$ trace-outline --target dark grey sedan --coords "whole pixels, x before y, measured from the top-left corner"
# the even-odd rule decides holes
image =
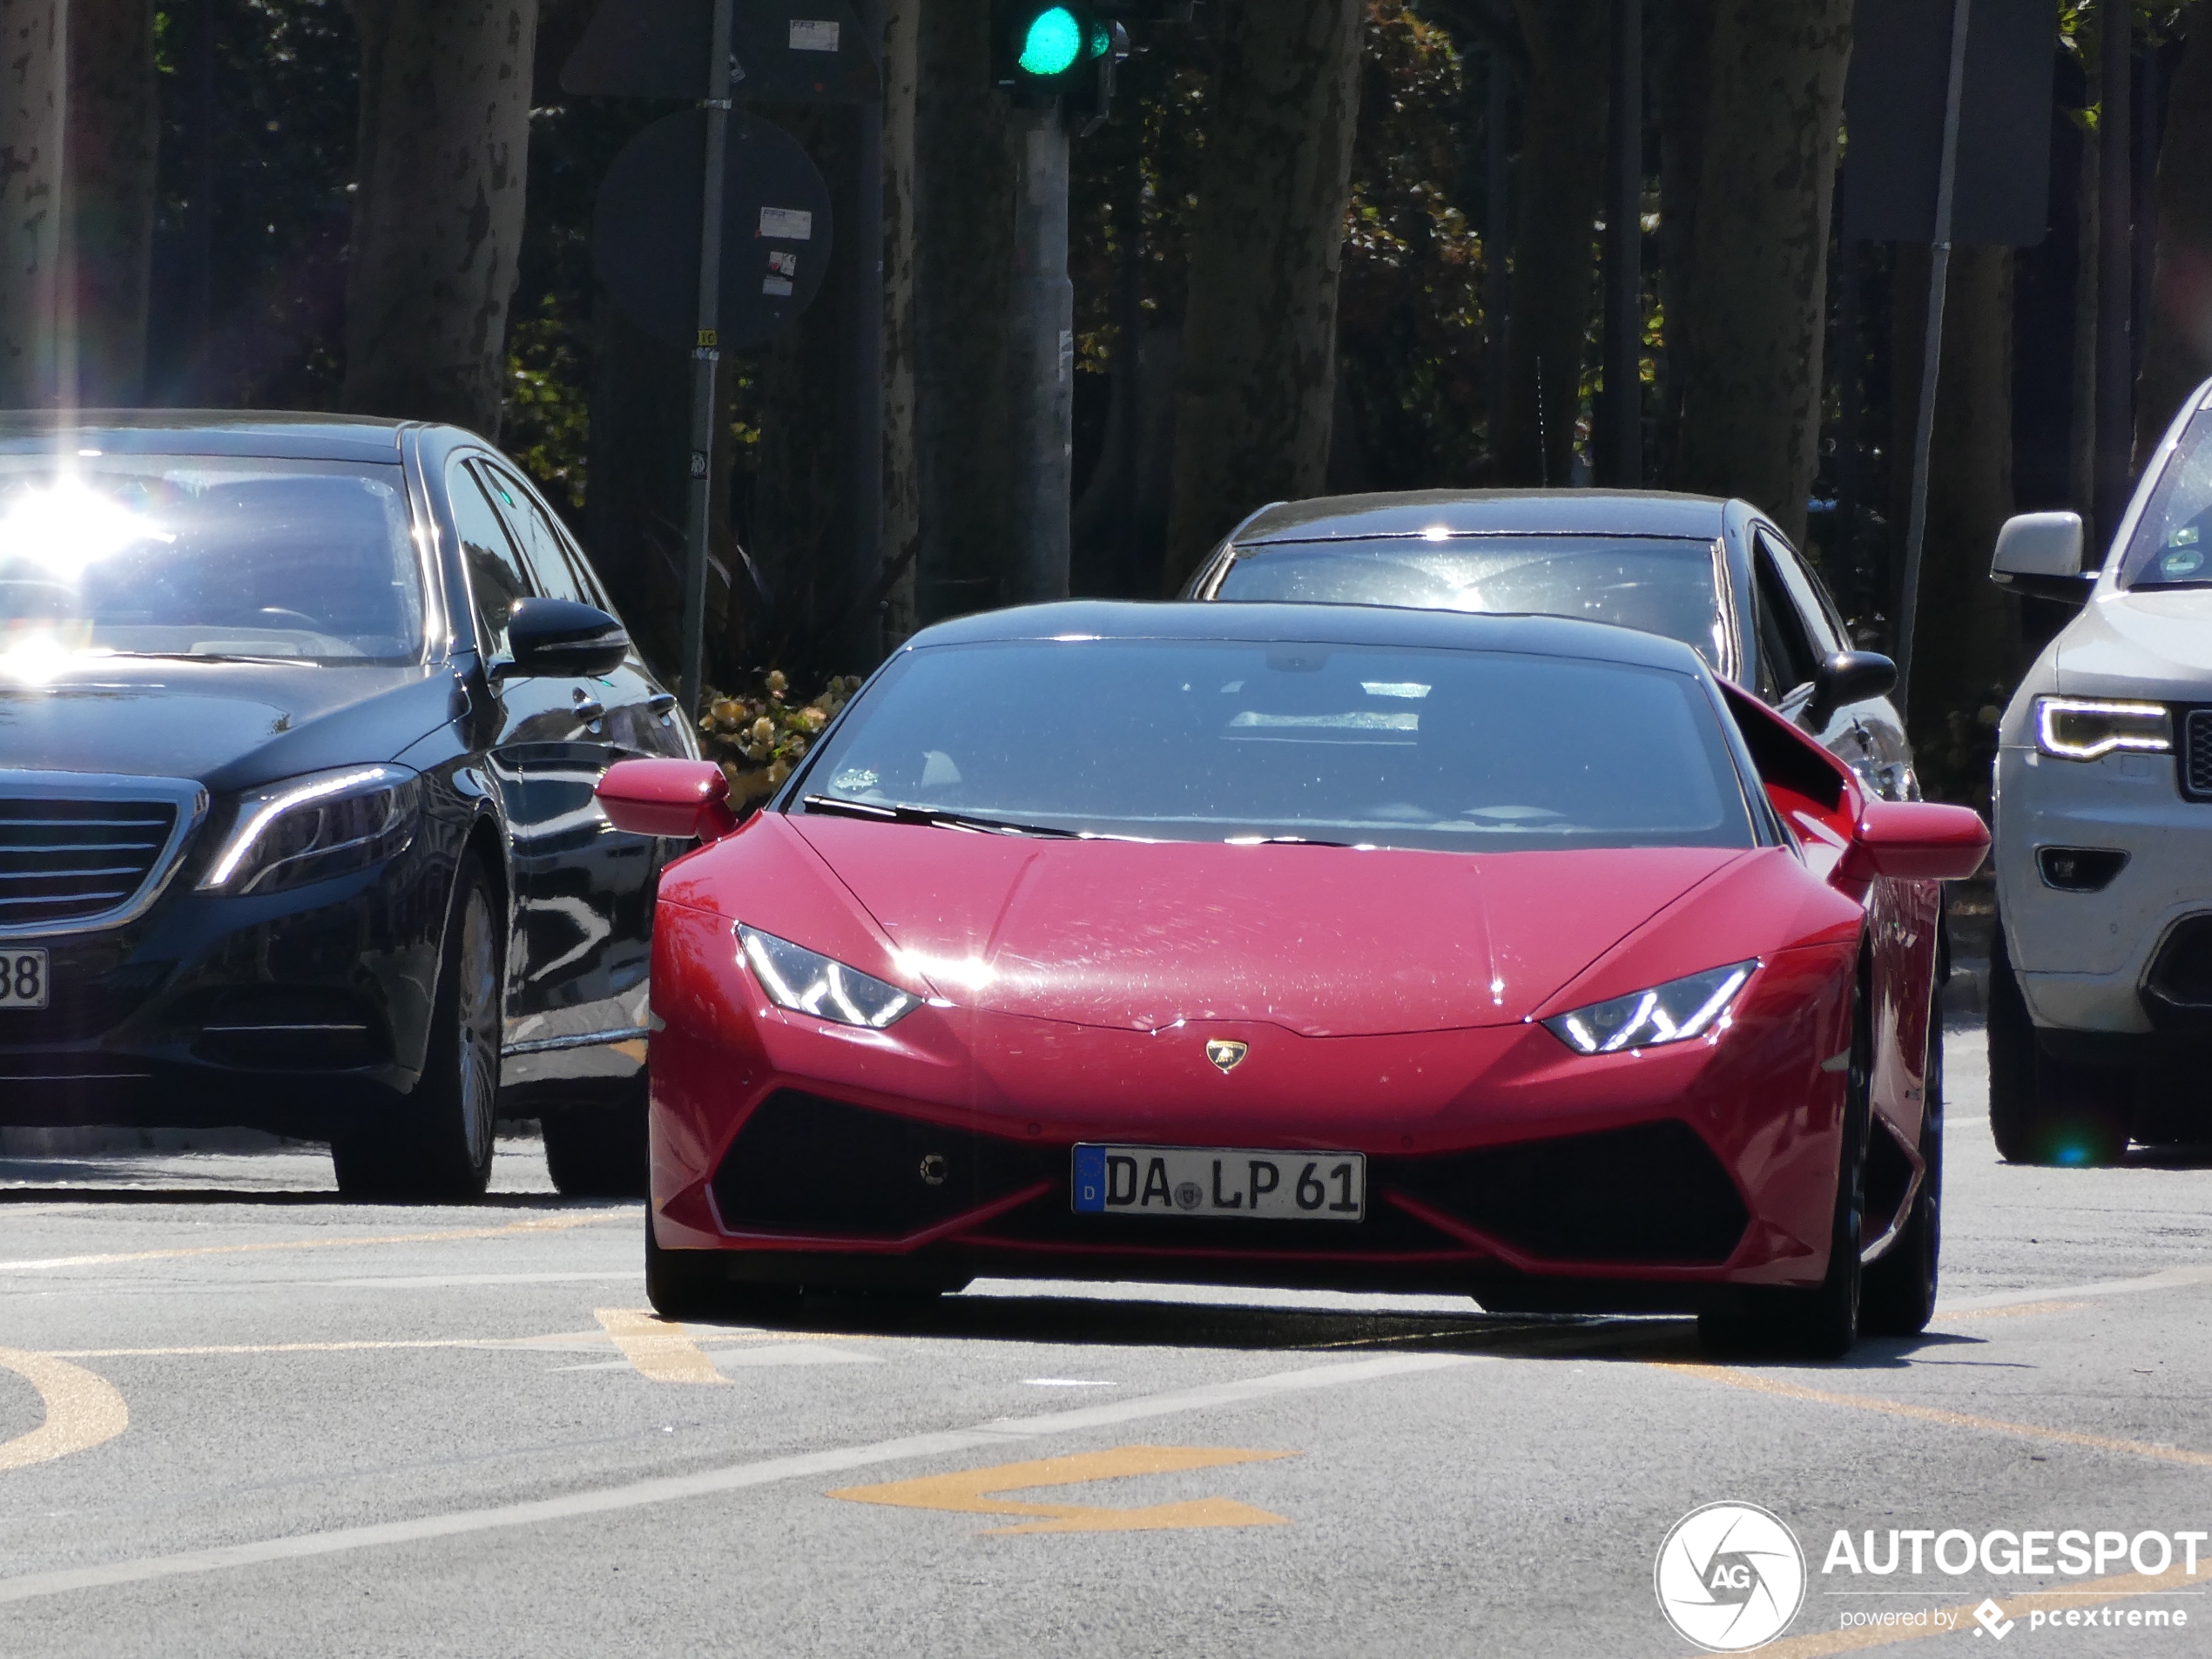
[[[1887,696],[1896,675],[1888,659],[1853,649],[1841,616],[1817,576],[1772,521],[1747,502],[1662,493],[1580,489],[1551,491],[1436,491],[1324,498],[1267,506],[1240,524],[1198,570],[1183,597],[1223,602],[1305,602],[1551,615],[1620,624],[1676,638],[1695,649],[1716,673],[1749,689],[1820,739],[1885,799],[1917,799],[1919,791],[1901,717]]]

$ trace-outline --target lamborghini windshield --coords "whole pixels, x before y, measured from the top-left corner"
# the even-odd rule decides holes
[[[415,661],[424,644],[423,590],[399,466],[203,456],[130,455],[57,460],[50,455],[0,456],[0,657],[21,676],[84,654],[351,663]]]
[[[1278,840],[1476,851],[1547,846],[1751,846],[1756,833],[1709,690],[1690,674],[1599,661],[1430,649],[1168,640],[1088,639],[939,646],[908,652],[849,711],[800,779],[801,810],[939,824],[946,828],[1217,841]]]

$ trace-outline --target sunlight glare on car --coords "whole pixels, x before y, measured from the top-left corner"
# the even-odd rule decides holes
[[[40,565],[58,577],[73,582],[80,578],[87,567],[145,539],[172,540],[147,520],[91,489],[74,478],[63,477],[48,488],[28,490],[17,497],[0,518],[0,563],[19,560]]]

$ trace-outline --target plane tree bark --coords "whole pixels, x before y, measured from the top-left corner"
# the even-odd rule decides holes
[[[64,87],[64,0],[0,0],[0,406],[42,406],[54,396],[59,290],[62,146],[60,124]]]
[[[1688,277],[1671,297],[1688,314],[1669,317],[1681,348],[1670,342],[1670,368],[1680,360],[1681,431],[1672,482],[1683,490],[1745,497],[1770,512],[1793,540],[1804,538],[1808,494],[1817,469],[1830,226],[1844,87],[1851,45],[1851,0],[1718,0],[1713,15],[1709,111],[1701,159]]]
[[[1208,100],[1208,126],[1179,368],[1177,434],[1165,579],[1176,590],[1215,543],[1247,513],[1271,500],[1318,494],[1325,480],[1334,400],[1337,300],[1358,102],[1363,0],[1226,0],[1218,9],[1218,59]]]
[[[2185,14],[2188,39],[2168,92],[2156,184],[2155,219],[2158,229],[2153,292],[2137,392],[2136,463],[2140,469],[2191,390],[2212,375],[2212,16],[2200,4]]]
[[[361,51],[359,164],[347,298],[345,407],[357,412],[449,421],[496,437],[502,398],[506,325],[523,227],[537,0],[353,0]]]

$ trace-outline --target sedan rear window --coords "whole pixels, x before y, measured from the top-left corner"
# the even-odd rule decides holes
[[[1297,840],[1462,851],[1629,846],[1751,846],[1755,833],[1718,717],[1704,684],[1686,673],[1581,659],[1375,646],[1095,639],[927,647],[900,658],[845,715],[799,785],[808,810],[905,817],[966,827],[1190,841]]]
[[[1723,671],[1726,637],[1715,543],[1689,538],[1483,535],[1271,543],[1241,551],[1213,597],[1223,601],[1348,604],[1495,613],[1540,614],[1617,624],[1677,639],[1697,651],[1716,671]]]
[[[0,648],[17,662],[86,653],[365,664],[417,661],[424,644],[423,583],[409,525],[400,466],[178,455],[84,456],[61,469],[50,455],[0,457]]]

